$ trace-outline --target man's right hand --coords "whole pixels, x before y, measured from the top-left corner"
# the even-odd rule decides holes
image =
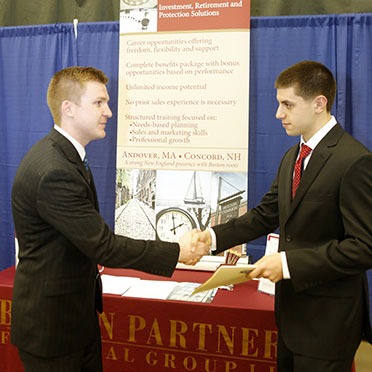
[[[178,261],[188,265],[194,265],[205,255],[209,253],[210,249],[210,245],[206,239],[202,236],[198,236],[204,233],[196,229],[193,229],[182,236],[179,241],[180,249],[180,253]]]

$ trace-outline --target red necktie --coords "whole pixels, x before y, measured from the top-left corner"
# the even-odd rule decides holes
[[[306,145],[302,144],[299,156],[294,166],[294,176],[292,184],[292,200],[294,197],[297,189],[300,182],[302,171],[303,164],[303,160],[311,153],[312,149]]]

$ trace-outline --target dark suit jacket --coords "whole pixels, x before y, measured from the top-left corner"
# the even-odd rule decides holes
[[[372,153],[348,134],[337,124],[315,148],[302,178],[294,200],[291,200],[291,187],[293,167],[298,151],[297,145],[290,149],[283,157],[276,177],[269,192],[265,195],[259,205],[241,217],[214,228],[217,239],[217,253],[235,245],[255,239],[274,231],[279,227],[280,237],[279,250],[286,252],[291,279],[279,282],[276,287],[276,318],[278,327],[287,346],[295,352],[315,357],[326,358],[341,358],[352,355],[360,341],[362,334],[372,342],[368,303],[369,297],[365,271],[372,267]]]
[[[137,240],[115,235],[109,228],[99,213],[96,193],[94,185],[89,185],[83,164],[75,148],[65,137],[53,129],[48,135],[32,147],[21,163],[15,177],[12,193],[12,206],[16,232],[19,242],[19,262],[15,277],[12,310],[11,339],[20,349],[39,356],[50,357],[68,354],[82,349],[94,331],[97,323],[96,308],[100,309],[101,293],[97,294],[97,263],[109,267],[123,267],[135,269],[158,275],[171,276],[177,263],[179,252],[179,244]]]

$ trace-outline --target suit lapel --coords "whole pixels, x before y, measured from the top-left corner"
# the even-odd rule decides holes
[[[99,211],[99,205],[98,200],[97,193],[94,180],[93,176],[92,175],[91,180],[90,186],[94,196],[94,204],[97,211]]]
[[[77,151],[70,141],[57,131],[54,128],[50,133],[51,139],[57,144],[64,154],[69,161],[74,164],[85,179],[89,184],[89,180],[83,163]]]
[[[339,139],[344,132],[344,131],[338,123],[320,142],[316,147],[313,152],[305,171],[304,171],[294,199],[288,204],[289,208],[287,216],[289,217],[300,204],[309,188],[314,181],[320,174],[322,169],[328,160],[332,155],[332,148],[337,145]],[[290,171],[290,182],[292,182],[292,171]],[[294,164],[295,159],[293,159],[292,168]],[[288,188],[288,193],[290,192],[290,188]],[[291,196],[289,196],[289,200],[291,200]],[[294,155],[297,155],[296,151]],[[298,153],[298,146],[297,151]]]
[[[82,161],[77,151],[70,141],[57,131],[53,128],[50,133],[51,138],[61,150],[69,161],[75,165],[79,172],[86,181],[92,191],[93,196],[93,200],[96,210],[100,210],[99,209],[98,199],[96,189],[92,175],[90,183],[88,178],[86,170]]]
[[[321,146],[320,149],[318,144],[316,149],[312,155],[308,164],[301,178],[300,184],[296,192],[296,194],[291,204],[291,211],[295,209],[302,200],[311,185],[317,177],[321,171],[321,170],[331,155],[331,153],[327,147]]]

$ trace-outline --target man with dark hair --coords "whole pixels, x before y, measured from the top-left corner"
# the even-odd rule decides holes
[[[372,267],[372,153],[343,129],[330,112],[336,93],[336,83],[332,74],[323,64],[313,61],[302,61],[284,70],[276,79],[278,107],[276,114],[287,134],[291,136],[300,136],[300,143],[289,149],[281,161],[275,180],[259,204],[240,217],[206,230],[194,236],[193,243],[204,241],[209,244],[216,254],[236,245],[256,239],[280,229],[279,253],[265,256],[255,263],[256,267],[247,278],[267,278],[276,283],[275,310],[278,332],[278,351],[277,356],[278,372],[350,372],[355,353],[363,337],[372,342],[369,308],[368,286],[365,272]]]

